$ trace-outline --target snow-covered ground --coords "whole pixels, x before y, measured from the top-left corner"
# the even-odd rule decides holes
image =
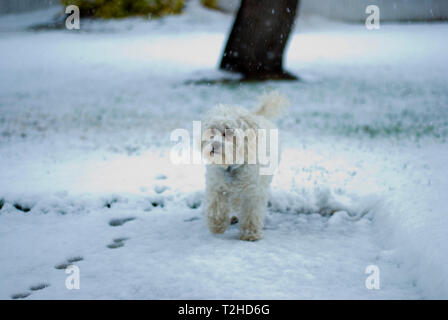
[[[63,30],[34,32],[25,30],[28,26],[50,20],[58,8],[28,14],[0,16],[0,298],[25,297],[29,299],[110,299],[256,298],[311,299],[321,298],[394,299],[448,298],[448,221],[445,198],[448,190],[448,74],[446,38],[448,23],[382,25],[379,31],[369,31],[362,25],[339,24],[314,17],[300,17],[288,49],[285,67],[303,79],[299,82],[197,84],[193,81],[223,76],[215,69],[233,17],[201,8],[193,1],[183,15],[148,21],[137,19],[89,22],[81,20],[81,32]],[[202,215],[204,168],[199,165],[173,165],[169,159],[171,131],[177,128],[192,129],[192,123],[217,102],[253,106],[258,95],[274,88],[289,96],[292,105],[288,116],[278,122],[283,146],[279,171],[274,179],[264,239],[257,242],[238,241],[238,226],[233,226],[222,236],[212,236],[206,229]],[[73,264],[80,268],[80,290],[67,290],[65,266]],[[365,269],[375,264],[380,270],[380,290],[367,290]]]

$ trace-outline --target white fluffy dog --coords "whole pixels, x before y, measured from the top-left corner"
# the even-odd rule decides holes
[[[261,96],[259,106],[252,112],[244,108],[237,106],[218,105],[208,112],[203,122],[202,153],[207,162],[206,175],[206,189],[204,209],[208,227],[212,233],[224,233],[231,221],[230,214],[235,212],[239,218],[235,221],[239,221],[240,229],[240,239],[254,241],[261,238],[268,197],[269,187],[272,180],[272,175],[260,174],[261,162],[258,148],[265,143],[272,129],[276,129],[272,121],[281,114],[288,104],[287,99],[276,92]],[[273,141],[269,139],[269,146]]]

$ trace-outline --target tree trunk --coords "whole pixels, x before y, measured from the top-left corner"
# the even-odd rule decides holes
[[[224,70],[242,73],[246,79],[260,80],[277,79],[297,79],[296,77],[288,73],[283,70],[283,54],[288,38],[293,26],[297,8],[300,0],[242,0],[241,5],[239,9],[230,34],[227,43],[221,62],[220,68]]]

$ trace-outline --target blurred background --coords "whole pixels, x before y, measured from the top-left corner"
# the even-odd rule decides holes
[[[342,0],[338,1],[330,0],[301,0],[301,10],[302,14],[315,14],[334,19],[344,21],[354,21],[358,22],[364,20],[359,13],[362,13],[368,5],[377,5],[383,9],[382,21],[389,21],[443,20],[448,18],[448,2],[441,0],[347,0]],[[59,4],[60,0],[4,0],[0,2],[0,14],[11,13],[15,13],[40,9]],[[214,7],[227,12],[236,12],[240,4],[240,0],[203,0],[204,5]]]
[[[300,1],[126,0],[0,0],[0,243],[0,298],[5,299],[129,299],[225,299],[403,299],[448,298],[448,218],[445,199],[448,188],[448,41],[448,0],[304,0]],[[209,235],[201,214],[205,171],[202,165],[175,165],[170,162],[171,134],[177,127],[192,130],[192,121],[198,121],[214,104],[223,103],[254,107],[262,93],[276,89],[290,98],[291,106],[287,115],[278,121],[282,149],[280,167],[273,180],[265,231],[265,240],[250,244],[237,241],[238,227],[233,225],[221,238]],[[81,268],[81,290],[66,290],[63,269],[72,262]],[[373,263],[381,269],[381,290],[367,290],[365,268]],[[80,7],[80,29],[67,28],[65,8],[71,3]],[[379,11],[373,22],[365,9],[374,4]]]

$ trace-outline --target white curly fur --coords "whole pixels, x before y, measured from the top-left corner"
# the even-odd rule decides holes
[[[237,144],[231,144],[237,156],[242,154],[245,163],[239,165],[217,164],[215,159],[220,158],[225,154],[224,142],[229,143],[234,141],[232,136],[227,135],[223,138],[220,133],[219,139],[202,138],[205,140],[211,139],[202,145],[202,151],[208,162],[206,170],[206,189],[204,210],[209,230],[213,233],[224,233],[230,224],[232,212],[237,214],[240,228],[240,239],[254,241],[261,238],[268,197],[269,187],[272,180],[272,175],[260,175],[258,161],[254,164],[248,164],[248,152],[256,152],[252,145],[241,148],[238,142],[239,137],[235,133]],[[238,106],[219,105],[208,112],[203,122],[203,127],[208,134],[204,135],[210,137],[210,129],[213,134],[226,132],[225,129],[272,129],[276,127],[270,120],[280,115],[288,104],[287,99],[275,91],[261,97],[259,106],[252,112]]]

